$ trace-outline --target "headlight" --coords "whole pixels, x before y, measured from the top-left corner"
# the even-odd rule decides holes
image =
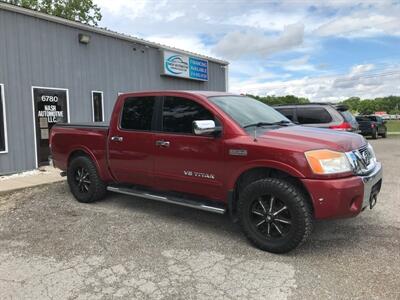
[[[306,158],[312,170],[316,174],[332,174],[348,172],[352,170],[350,163],[345,153],[333,151],[325,149],[320,150],[316,150],[305,152]]]

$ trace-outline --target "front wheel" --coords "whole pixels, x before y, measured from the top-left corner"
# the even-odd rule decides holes
[[[382,138],[387,138],[387,131],[386,129],[382,135]]]
[[[106,192],[106,186],[99,176],[95,165],[89,157],[85,156],[80,156],[72,159],[68,167],[67,174],[67,179],[70,189],[72,193],[79,202],[88,203],[93,202],[99,200],[105,196]]]
[[[301,191],[291,184],[283,180],[275,178],[266,178],[254,182],[250,184],[244,189],[239,198],[238,209],[241,226],[246,236],[254,245],[262,250],[277,253],[285,253],[291,251],[305,241],[312,231],[312,226],[313,220],[310,206],[306,198]]]

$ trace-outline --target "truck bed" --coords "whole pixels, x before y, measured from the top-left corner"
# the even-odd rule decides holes
[[[95,128],[107,129],[109,128],[109,124],[106,122],[95,122],[97,123],[91,122],[83,122],[79,123],[58,123],[54,126],[60,127],[64,127],[81,128],[90,128],[88,129]]]
[[[51,128],[50,141],[53,164],[58,168],[64,171],[67,171],[68,160],[74,153],[81,150],[89,154],[93,160],[98,164],[98,169],[102,178],[107,179],[109,178],[107,156],[107,141],[109,126],[108,124],[103,122],[99,123],[58,123]]]

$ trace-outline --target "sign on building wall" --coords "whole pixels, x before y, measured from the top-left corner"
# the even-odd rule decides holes
[[[38,87],[32,87],[34,104],[36,137],[37,155],[37,159],[39,166],[48,163],[48,156],[50,155],[49,146],[49,136],[52,126],[58,122],[68,122],[68,103],[67,105],[68,97],[67,90],[63,89],[44,88]]]
[[[165,75],[203,81],[208,81],[208,61],[203,59],[182,54],[168,51],[162,51],[162,74]]]

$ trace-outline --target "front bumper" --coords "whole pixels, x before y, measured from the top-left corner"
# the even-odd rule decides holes
[[[372,207],[380,190],[382,182],[382,164],[378,162],[372,172],[364,176],[352,176],[347,178],[337,179],[318,180],[314,179],[302,179],[303,183],[310,195],[314,205],[314,215],[316,219],[342,218],[356,216],[363,210],[369,206]]]
[[[362,205],[362,209],[364,209],[369,206],[372,208],[375,204],[376,200],[376,197],[380,191],[381,187],[382,181],[383,176],[381,163],[377,162],[377,164],[375,168],[372,173],[366,176],[361,176],[364,186],[364,195]]]

